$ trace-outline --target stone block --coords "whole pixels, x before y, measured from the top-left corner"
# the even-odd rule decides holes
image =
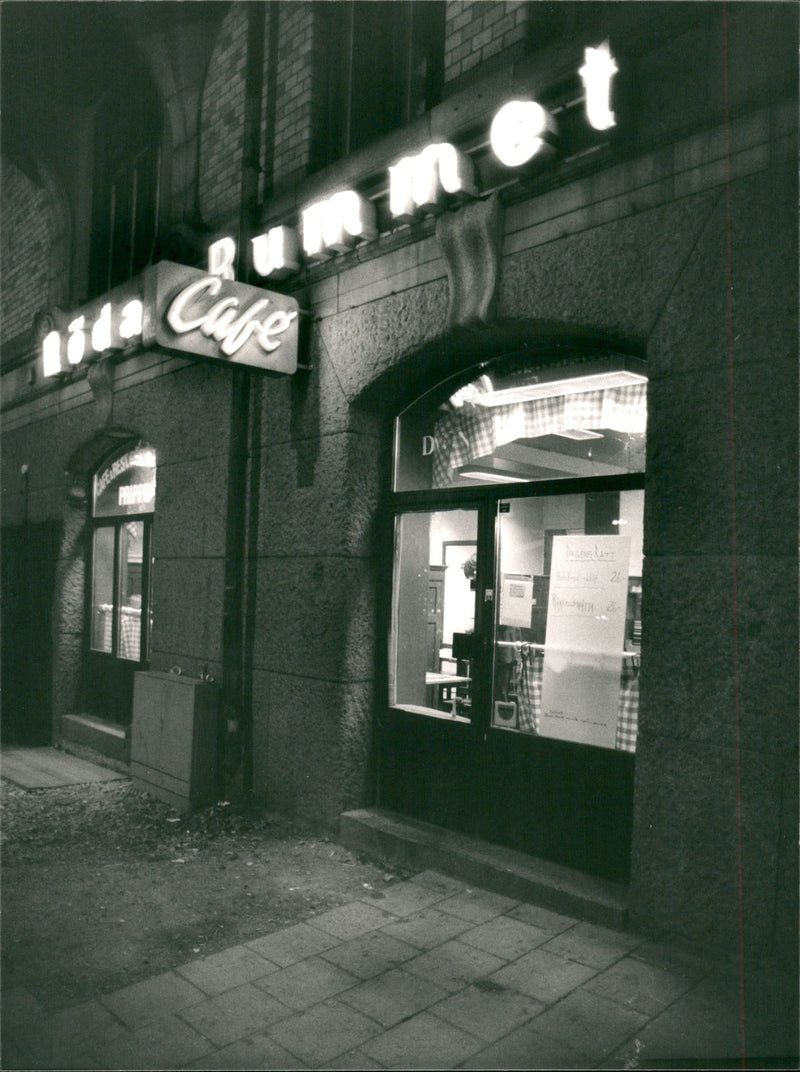
[[[267,558],[259,560],[257,587],[255,666],[288,675],[294,674],[319,681],[342,681],[371,679],[374,673],[375,611],[375,579],[370,561],[331,556]]]
[[[172,654],[179,664],[182,656],[197,660],[212,661],[221,659],[224,583],[224,562],[221,558],[205,559],[165,559],[155,560],[153,585],[158,598],[154,609],[152,643],[153,649]]]
[[[380,494],[388,476],[388,460],[378,441],[367,435],[330,435],[321,438],[277,445],[262,452],[259,515],[259,554],[290,556],[302,548],[305,554],[335,554],[368,556],[374,547],[376,515]]]
[[[153,554],[157,557],[174,557],[197,558],[221,556],[225,553],[227,458],[222,452],[196,461],[158,464],[157,477],[156,508],[153,527]]]
[[[647,337],[660,317],[682,265],[697,242],[712,203],[710,195],[706,194],[659,206],[559,240],[556,232],[549,243],[504,258],[500,286],[500,309],[503,317],[533,317],[546,321],[581,324],[636,337]]]
[[[779,756],[737,751],[716,741],[702,742],[661,738],[641,743],[637,761],[637,790],[635,802],[631,899],[631,924],[634,929],[659,927],[669,933],[692,940],[724,957],[739,958],[740,938],[747,961],[772,953],[780,844],[780,817],[783,762]]]
[[[159,464],[192,461],[225,451],[228,443],[231,400],[231,369],[208,362],[197,361],[185,365],[171,374],[138,385],[133,389],[116,392],[114,400],[114,422],[136,430],[155,447]]]
[[[342,685],[307,678],[255,672],[253,701],[255,785],[266,786],[271,806],[299,819],[334,827],[341,811],[365,797],[372,722],[372,691],[364,684]]]
[[[798,707],[796,601],[797,564],[791,557],[744,556],[735,563],[722,555],[646,559],[646,596],[643,608],[643,635],[658,627],[662,641],[644,649],[641,682],[640,734],[677,740],[683,738],[734,748],[737,735],[744,749],[792,754],[796,746],[796,715]]]
[[[735,527],[735,549],[739,555],[785,555],[793,552],[796,540],[797,466],[793,441],[797,425],[796,370],[778,357],[772,364],[735,365],[733,372],[721,367],[651,381],[648,402],[648,493],[645,524],[645,554],[731,554]]]

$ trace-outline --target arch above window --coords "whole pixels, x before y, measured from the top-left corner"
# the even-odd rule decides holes
[[[410,405],[396,420],[394,488],[397,492],[597,476],[609,476],[645,470],[646,403],[647,379],[643,363],[621,355],[607,354],[571,364],[538,368],[528,359],[501,358],[479,367],[465,384],[463,375],[440,385]]]

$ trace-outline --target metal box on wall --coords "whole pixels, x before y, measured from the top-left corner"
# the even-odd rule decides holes
[[[136,672],[134,680],[133,718],[131,733],[131,774],[134,785],[184,811],[212,801],[215,792],[218,686],[205,680],[160,672]]]

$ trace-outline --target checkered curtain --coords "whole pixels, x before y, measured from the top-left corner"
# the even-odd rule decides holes
[[[488,407],[468,403],[440,418],[435,425],[434,434],[437,446],[434,458],[434,488],[450,486],[454,471],[477,458],[492,454],[496,448],[520,438],[534,438],[566,429],[583,428],[604,428],[630,434],[643,433],[646,427],[646,383],[516,403],[504,406]]]
[[[514,682],[518,706],[518,728],[523,732],[534,734],[539,733],[539,713],[541,709],[542,671],[541,657],[525,643],[516,643],[514,650]]]

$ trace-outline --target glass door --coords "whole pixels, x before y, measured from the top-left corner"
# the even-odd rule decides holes
[[[514,847],[611,878],[626,878],[630,848],[634,755],[637,737],[640,657],[643,490],[630,490],[518,498],[498,502],[496,600],[493,639],[491,725],[486,741],[486,768],[491,787],[482,821],[484,835]]]
[[[641,633],[642,526],[648,382],[643,364],[619,354],[568,355],[556,347],[535,367],[530,354],[510,354],[441,384],[412,403],[396,420],[392,507],[395,529],[387,711],[379,718],[379,803],[396,811],[605,877],[625,881],[629,868]]]
[[[91,714],[123,724],[130,722],[133,690],[133,673],[147,665],[151,621],[150,592],[150,537],[155,497],[155,453],[144,444],[111,458],[94,477],[93,500],[94,525],[92,545],[89,642],[87,685],[87,705]]]

